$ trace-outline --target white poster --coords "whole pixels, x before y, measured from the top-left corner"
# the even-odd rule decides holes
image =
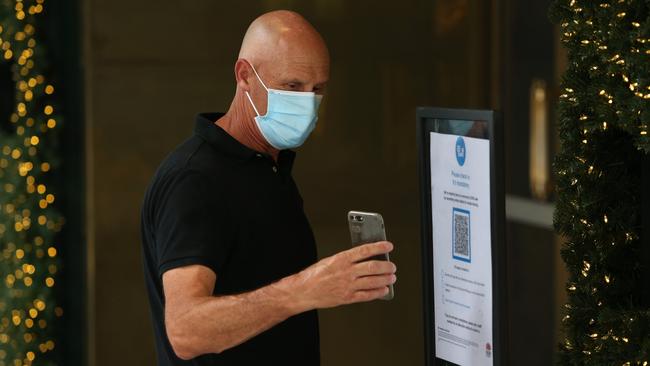
[[[435,347],[436,357],[463,366],[493,366],[492,345],[492,274],[491,251],[489,140],[436,133],[431,132],[430,136],[433,245],[435,336]]]

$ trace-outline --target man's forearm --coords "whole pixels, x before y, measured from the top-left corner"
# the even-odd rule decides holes
[[[287,278],[278,282],[251,292],[235,295],[196,298],[195,301],[187,302],[183,309],[178,309],[177,314],[166,314],[166,326],[169,338],[176,353],[180,358],[189,359],[208,353],[219,353],[240,344],[290,317],[306,310],[299,305],[291,288],[292,279]]]
[[[216,277],[210,269],[200,266],[190,266],[171,270],[163,274],[164,289],[166,297],[165,312],[165,324],[168,338],[177,356],[183,359],[190,359],[207,353],[219,353],[242,343],[292,316],[313,309],[328,308],[351,303],[369,301],[385,296],[388,292],[388,286],[395,282],[395,264],[385,261],[361,261],[367,258],[390,252],[394,246],[386,241],[359,246],[323,259],[302,271],[263,288],[243,294],[217,297],[209,296],[214,288]]]

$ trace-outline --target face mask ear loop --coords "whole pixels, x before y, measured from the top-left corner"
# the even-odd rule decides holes
[[[250,62],[249,64],[254,72],[256,76],[260,82],[267,92],[268,92],[268,89],[260,77],[256,70]]]
[[[257,78],[260,82],[267,92],[268,94],[268,89],[259,76],[256,70],[250,62],[246,61],[251,67],[255,74]],[[257,116],[259,117],[260,115],[255,105],[252,100],[248,91],[245,92],[245,93],[253,108]]]
[[[252,100],[247,90],[245,93],[245,94],[250,102],[257,116],[259,117],[260,115],[255,105]]]

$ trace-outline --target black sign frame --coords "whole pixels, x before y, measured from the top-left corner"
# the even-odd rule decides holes
[[[484,121],[487,125],[486,136],[472,136],[489,139],[490,154],[489,158],[490,172],[492,279],[493,339],[492,351],[494,366],[504,366],[508,365],[507,346],[508,323],[507,304],[507,250],[505,240],[505,206],[503,138],[503,131],[498,113],[492,110],[455,109],[428,107],[418,107],[416,111],[416,121],[420,191],[422,264],[423,280],[423,306],[425,350],[425,366],[457,366],[435,356],[435,315],[433,291],[433,241],[431,184],[430,167],[430,132],[449,133],[441,130],[440,121],[445,119],[451,123],[458,121]]]

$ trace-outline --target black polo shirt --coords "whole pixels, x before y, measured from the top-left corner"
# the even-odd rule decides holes
[[[204,355],[189,361],[184,361],[176,357],[167,338],[164,323],[164,297],[161,278],[164,272],[174,268],[195,264],[207,266],[218,275],[213,295],[237,294],[254,290],[298,272],[317,260],[314,236],[303,210],[302,200],[291,174],[295,153],[287,150],[280,152],[277,165],[270,156],[253,151],[240,143],[213,123],[223,115],[214,113],[197,115],[194,135],[179,146],[161,163],[146,192],[141,213],[142,244],[145,276],[153,321],[158,361],[158,365],[318,365],[320,357],[317,313],[312,311],[294,316],[244,343],[221,353]]]

